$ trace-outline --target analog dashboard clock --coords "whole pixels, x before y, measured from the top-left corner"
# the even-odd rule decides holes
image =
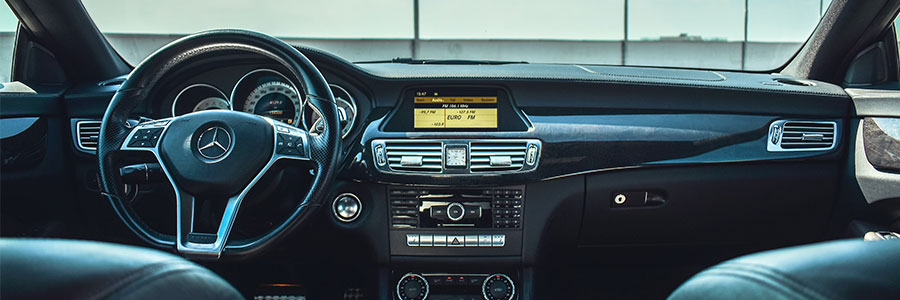
[[[467,148],[464,146],[448,146],[445,151],[446,153],[446,163],[445,161],[447,167],[465,167],[467,164]]]

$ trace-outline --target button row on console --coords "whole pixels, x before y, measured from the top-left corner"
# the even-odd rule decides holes
[[[407,246],[414,247],[501,247],[505,246],[505,240],[506,236],[504,234],[484,235],[442,235],[420,234],[406,234]]]

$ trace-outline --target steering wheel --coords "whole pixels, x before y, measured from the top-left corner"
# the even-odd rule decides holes
[[[135,68],[113,97],[103,117],[97,152],[103,192],[119,216],[131,230],[148,243],[160,247],[173,247],[183,255],[196,258],[217,259],[223,256],[250,256],[271,245],[304,222],[322,204],[338,160],[338,148],[341,141],[336,103],[327,82],[315,66],[299,51],[283,41],[261,33],[241,30],[214,30],[194,34],[175,41],[154,53]],[[220,58],[243,53],[257,54],[276,62],[288,70],[287,78],[293,86],[301,88],[306,101],[321,115],[326,129],[318,135],[309,135],[306,131],[278,121],[248,113],[226,110],[204,111],[130,125],[128,119],[134,109],[148,100],[151,91],[168,73],[197,61],[214,57]],[[281,160],[308,160],[313,166],[313,180],[302,200],[285,220],[266,233],[250,239],[229,240],[229,235],[244,198],[275,162]],[[124,151],[148,151],[157,159],[176,194],[177,231],[175,236],[159,233],[143,223],[125,199],[117,164]],[[224,213],[215,233],[194,232],[194,204],[197,199],[226,202]]]

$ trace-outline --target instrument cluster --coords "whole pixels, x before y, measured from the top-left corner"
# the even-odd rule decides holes
[[[263,116],[301,128],[307,129],[311,134],[322,133],[324,125],[321,121],[321,115],[310,105],[305,102],[305,95],[282,74],[272,69],[256,69],[245,74],[237,81],[229,95],[212,85],[203,83],[192,84],[184,88],[176,95],[171,108],[172,115],[177,116],[198,111],[214,109],[226,109],[245,112]],[[337,102],[339,122],[344,137],[351,131],[357,113],[357,107],[353,98],[345,88],[331,83],[331,88]]]

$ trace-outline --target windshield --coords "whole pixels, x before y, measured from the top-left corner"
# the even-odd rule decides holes
[[[292,44],[310,46],[331,52],[351,61],[387,60],[397,57],[414,59],[527,61],[533,63],[562,63],[646,66],[763,71],[779,68],[797,52],[818,23],[831,0],[559,0],[549,1],[527,0],[356,0],[262,0],[258,1],[184,0],[129,1],[113,0],[83,0],[84,5],[100,29],[120,54],[131,64],[137,64],[156,49],[181,36],[203,30],[219,28],[239,28],[255,30],[279,37]]]

